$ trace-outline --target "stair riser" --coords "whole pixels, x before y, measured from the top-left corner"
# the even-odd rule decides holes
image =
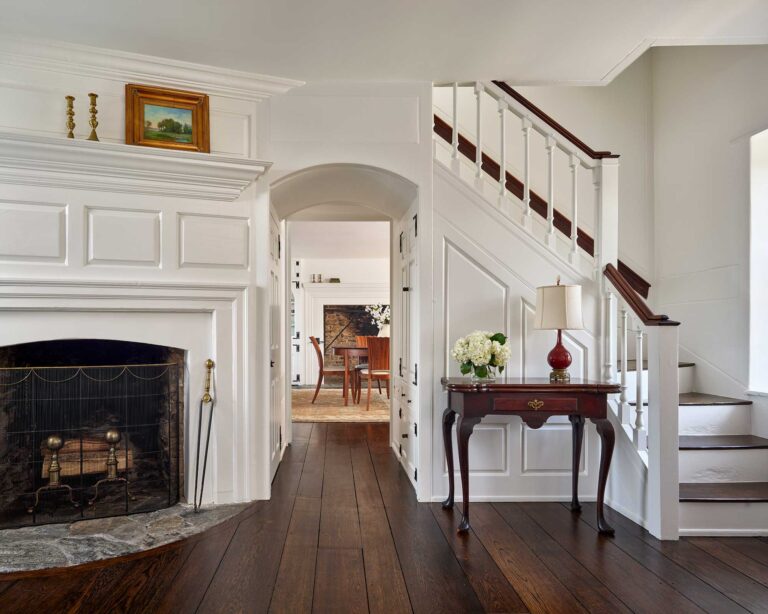
[[[756,481],[763,482],[768,481],[768,449],[737,449],[733,450],[679,450],[679,482],[747,482]]]
[[[710,406],[679,406],[679,435],[742,435],[751,433],[751,405],[712,405]]]
[[[680,529],[681,535],[768,535],[768,502],[752,503],[741,503],[681,502],[679,506]]]
[[[679,393],[693,392],[693,367],[681,367],[679,370]],[[636,372],[632,371],[627,373],[627,394],[628,402],[634,402],[636,399]],[[647,402],[648,396],[648,370],[643,370],[643,400]],[[619,372],[618,377],[622,375]]]

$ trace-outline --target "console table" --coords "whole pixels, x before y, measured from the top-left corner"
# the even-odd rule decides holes
[[[518,415],[531,428],[539,428],[552,416],[568,416],[572,426],[572,493],[571,510],[578,513],[581,508],[578,498],[578,476],[585,420],[589,418],[596,426],[602,445],[599,473],[597,504],[597,517],[600,533],[612,535],[615,531],[604,519],[604,494],[616,436],[607,415],[607,395],[620,392],[620,385],[580,380],[573,380],[567,383],[551,383],[546,378],[504,378],[487,382],[477,382],[467,378],[442,378],[443,388],[448,391],[448,406],[443,415],[443,435],[449,478],[449,496],[443,503],[444,510],[454,506],[454,460],[451,433],[454,422],[458,415],[457,430],[458,453],[463,497],[463,511],[458,533],[469,531],[469,486],[468,443],[475,426],[487,415]]]

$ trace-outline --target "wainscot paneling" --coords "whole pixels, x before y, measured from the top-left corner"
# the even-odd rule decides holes
[[[565,283],[588,285],[595,283],[548,254],[546,250],[515,227],[482,199],[472,200],[473,192],[439,169],[435,171],[434,198],[437,208],[434,245],[436,275],[435,300],[436,328],[444,332],[437,340],[436,350],[434,442],[442,442],[440,415],[447,404],[447,397],[438,382],[444,374],[459,375],[458,365],[449,354],[456,339],[475,329],[505,332],[512,354],[505,373],[512,377],[546,377],[550,371],[545,358],[555,342],[555,332],[533,329],[536,286],[554,283],[559,274]],[[530,429],[517,417],[488,416],[476,428],[469,445],[472,498],[478,500],[566,500],[570,498],[571,426],[566,417],[553,419],[538,430]],[[597,372],[597,344],[593,334],[599,310],[594,300],[584,300],[585,331],[569,331],[564,334],[564,342],[573,356],[572,377],[581,378]],[[592,424],[586,426],[581,471],[580,492],[585,501],[595,496],[599,443]],[[433,499],[438,500],[447,493],[447,475],[442,444],[433,449]]]
[[[188,214],[178,214],[179,232],[179,267],[198,267],[249,268],[249,219],[240,217]]]
[[[116,209],[86,208],[87,228],[87,264],[125,265],[142,266],[161,266],[161,213],[157,211],[149,211]]]
[[[19,262],[42,262],[65,263],[67,255],[67,204],[26,201],[0,201],[0,260]]]

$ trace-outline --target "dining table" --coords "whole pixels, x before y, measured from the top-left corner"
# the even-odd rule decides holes
[[[368,358],[368,348],[354,345],[355,346],[334,346],[333,351],[334,355],[343,356],[344,364],[344,374],[343,395],[345,407],[349,404],[349,394],[351,383],[351,357],[358,357],[358,363]]]

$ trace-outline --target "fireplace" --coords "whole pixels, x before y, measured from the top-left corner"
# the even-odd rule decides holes
[[[0,348],[0,528],[6,528],[153,511],[175,504],[183,494],[183,446],[184,352],[180,349],[132,342],[78,339],[29,343]]]

